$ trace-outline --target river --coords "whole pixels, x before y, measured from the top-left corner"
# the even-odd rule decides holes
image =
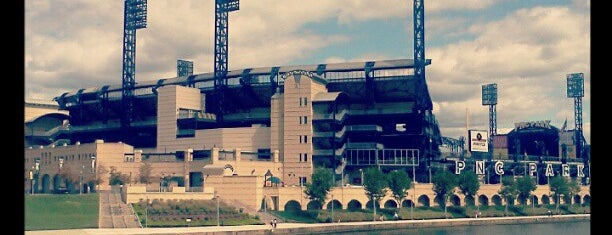
[[[346,235],[421,235],[475,235],[479,234],[484,235],[492,234],[499,235],[532,235],[559,235],[563,234],[582,235],[587,235],[591,233],[591,225],[590,221],[579,221],[575,222],[557,222],[549,223],[527,224],[493,225],[462,226],[427,228],[417,228],[394,230],[368,231],[360,232],[333,233],[335,234]]]

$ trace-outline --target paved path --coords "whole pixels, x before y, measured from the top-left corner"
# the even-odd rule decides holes
[[[198,234],[305,234],[311,232],[318,232],[327,231],[330,233],[334,231],[349,231],[387,229],[399,228],[449,226],[500,224],[515,224],[519,223],[549,222],[571,221],[575,220],[590,221],[590,214],[584,215],[565,215],[549,217],[550,216],[510,217],[477,218],[443,219],[419,220],[412,220],[365,222],[351,222],[316,224],[292,223],[279,223],[276,229],[272,231],[269,225],[220,226],[196,227],[166,228],[134,228],[112,229],[84,229],[62,230],[26,231],[25,235],[50,235],[54,234],[67,235],[141,235],[148,234],[153,235],[158,234],[187,234],[191,235]]]

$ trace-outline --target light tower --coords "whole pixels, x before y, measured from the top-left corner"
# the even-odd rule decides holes
[[[228,59],[228,13],[230,12],[239,10],[239,0],[215,0],[215,30],[214,69],[215,80],[214,81],[214,92],[217,106],[214,111],[215,111],[218,125],[223,123],[223,108],[224,104],[223,100],[224,93],[223,91],[227,85]]]
[[[574,140],[576,151],[576,158],[583,157],[582,151],[583,143],[582,120],[582,98],[584,95],[584,77],[583,73],[576,73],[572,74],[567,74],[567,98],[574,98],[574,111],[575,121]],[[588,159],[583,159],[586,164]],[[589,174],[590,177],[590,171]]]
[[[492,139],[495,134],[497,129],[496,124],[496,115],[497,93],[497,84],[495,83],[490,84],[482,85],[482,105],[489,105],[489,137],[488,141],[489,147],[489,153],[493,152],[492,151]],[[491,153],[489,156],[492,159]]]
[[[177,60],[177,77],[188,76],[193,75],[193,62],[191,61],[181,60]]]
[[[121,118],[121,122],[122,130],[126,133],[130,132],[129,128],[133,118],[133,91],[135,84],[135,67],[136,45],[136,29],[146,28],[147,24],[147,0],[125,0],[124,5],[124,26],[123,49],[123,63],[122,86],[123,90],[122,97],[122,108],[123,112]]]
[[[488,105],[489,107],[489,134],[490,138],[494,135],[496,135],[496,115],[497,93],[497,84],[493,83],[494,84],[490,84],[482,85],[482,105]]]

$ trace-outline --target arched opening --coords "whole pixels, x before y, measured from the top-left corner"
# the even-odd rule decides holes
[[[538,206],[539,205],[539,201],[536,195],[531,195],[530,198],[531,203],[535,206]]]
[[[56,174],[53,178],[53,192],[55,193],[59,193],[61,187],[62,179],[60,175]]]
[[[397,208],[397,203],[393,200],[390,199],[388,200],[384,203],[384,208]]]
[[[465,197],[464,202],[466,205],[467,206],[475,206],[475,200],[473,196],[471,195],[469,195]]]
[[[402,207],[407,208],[413,207],[414,205],[413,201],[411,200],[404,200],[402,203]]]
[[[573,199],[573,203],[576,204],[580,205],[581,203],[581,199],[580,195],[574,195]]]
[[[450,201],[450,202],[452,206],[460,206],[461,204],[460,205],[460,200],[459,196],[455,195],[453,195],[449,197]]]
[[[349,201],[347,209],[351,211],[361,210],[362,209],[362,205],[359,201],[352,199],[354,200]]]
[[[417,201],[419,206],[422,207],[430,207],[430,200],[428,196],[426,195],[422,195],[420,196],[419,196]]]
[[[286,211],[296,212],[297,211],[301,211],[301,207],[300,203],[294,200],[290,200],[285,204],[284,209]]]
[[[372,210],[373,208],[372,204],[372,200],[371,200],[367,202],[366,205],[366,209],[368,209]],[[376,203],[376,208],[379,209],[380,209],[380,202],[376,202],[375,205]]]
[[[232,176],[234,172],[234,169],[232,165],[228,164],[227,163],[224,167],[223,171],[223,175],[226,176]]]
[[[484,206],[489,206],[489,200],[487,196],[485,195],[479,195],[478,198],[479,205]]]
[[[492,201],[495,206],[501,206],[502,204],[502,200],[500,196],[499,195],[495,195],[492,197]]]
[[[50,182],[51,178],[48,174],[44,174],[42,178],[42,185],[41,192],[44,193],[50,193]]]
[[[332,205],[335,210],[337,209],[341,210],[342,208],[343,210],[342,205],[338,200],[334,199],[333,201],[327,203],[327,210],[331,210],[332,209]]]
[[[507,197],[506,199],[506,203],[509,205],[515,205],[515,198],[513,197]]]
[[[542,204],[546,205],[550,205],[550,197],[549,199],[548,195],[543,195],[541,201],[542,199]]]
[[[307,205],[307,210],[321,210],[322,208],[322,207],[321,203],[320,203],[316,201],[310,201]]]
[[[528,198],[527,198],[523,196],[519,195],[518,198],[517,198],[520,205],[527,205]]]
[[[591,199],[590,195],[585,195],[583,198],[583,206],[590,206],[590,197]]]

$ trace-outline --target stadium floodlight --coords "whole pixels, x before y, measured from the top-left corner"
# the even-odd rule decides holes
[[[576,73],[572,74],[567,74],[567,97],[570,98],[580,97],[584,97],[584,77],[583,73]]]
[[[482,105],[496,105],[497,103],[497,84],[493,83],[494,84],[490,84],[482,85]]]
[[[177,77],[188,76],[193,75],[193,61],[179,60],[177,60]]]

